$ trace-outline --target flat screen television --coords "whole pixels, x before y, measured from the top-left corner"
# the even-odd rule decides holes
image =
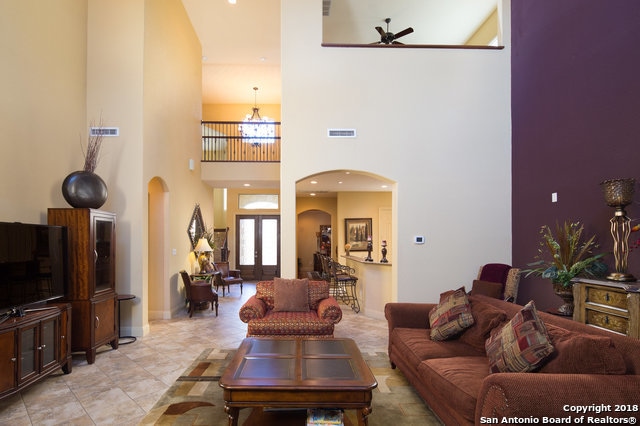
[[[16,310],[32,308],[45,302],[62,298],[66,293],[68,277],[67,228],[63,226],[56,226],[33,224],[0,222],[0,315],[4,315]]]

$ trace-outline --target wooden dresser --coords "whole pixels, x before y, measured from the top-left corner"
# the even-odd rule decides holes
[[[574,302],[574,320],[590,325],[633,337],[640,338],[640,286],[638,282],[631,282],[627,283],[593,279],[577,278],[573,280]]]

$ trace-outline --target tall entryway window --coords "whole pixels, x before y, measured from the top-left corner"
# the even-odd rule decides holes
[[[249,280],[269,280],[280,274],[280,215],[237,215],[236,220],[236,250],[237,268],[244,279]]]

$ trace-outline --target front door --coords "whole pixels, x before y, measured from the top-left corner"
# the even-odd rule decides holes
[[[239,215],[236,219],[236,251],[237,267],[240,271],[240,275],[247,280],[269,280],[280,274],[280,217],[276,215]]]

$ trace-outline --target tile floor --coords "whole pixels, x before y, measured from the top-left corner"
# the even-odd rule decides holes
[[[255,292],[255,284],[245,283],[242,297],[238,286],[232,286],[230,294],[220,298],[218,318],[211,310],[196,312],[192,318],[183,310],[176,319],[151,321],[149,334],[128,345],[120,345],[119,350],[112,350],[108,345],[101,348],[94,364],[89,365],[83,354],[74,354],[72,374],[65,375],[60,371],[18,394],[0,401],[0,424],[25,425],[136,425],[177,378],[204,349],[214,347],[225,349],[237,348],[246,334],[246,325],[239,320],[237,313],[243,302]],[[363,313],[357,314],[343,304],[343,320],[336,326],[335,337],[353,337],[362,352],[387,352],[387,330],[386,321],[367,317]]]

